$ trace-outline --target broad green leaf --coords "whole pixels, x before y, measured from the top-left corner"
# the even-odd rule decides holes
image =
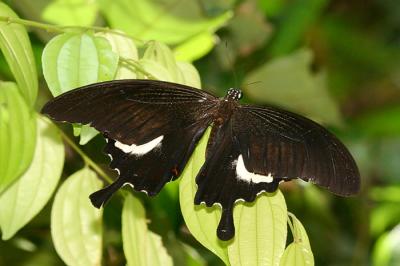
[[[140,66],[148,73],[149,73],[156,79],[184,84],[195,87],[199,88],[201,87],[199,74],[193,65],[185,62],[177,62],[172,52],[169,47],[162,43],[154,41],[149,43],[149,45],[145,52],[143,58],[139,62]],[[139,74],[139,77],[145,76],[143,74]]]
[[[195,36],[205,32],[210,33],[214,32],[223,25],[232,17],[232,13],[229,11],[213,18],[205,17],[202,12],[201,7],[196,1],[185,1],[165,0],[161,1],[151,0],[147,1],[137,0],[122,0],[118,1],[108,0],[101,0],[100,7],[103,14],[112,27],[118,29],[122,30],[142,40],[157,40],[169,44],[178,44]]]
[[[101,36],[107,39],[110,43],[114,52],[119,55],[120,58],[135,60],[138,60],[138,53],[137,48],[135,44],[132,39],[119,35],[111,33],[98,33],[97,36]],[[123,65],[119,64],[115,77],[115,79],[133,79],[137,77],[136,73],[131,70]]]
[[[281,259],[280,266],[290,266],[294,265],[298,266],[307,265],[314,266],[314,259],[313,255],[307,234],[302,224],[293,214],[289,214],[291,221],[288,222],[291,223],[293,228],[293,233],[292,231],[294,241],[287,247]]]
[[[102,210],[97,209],[92,206],[88,197],[93,192],[101,188],[102,184],[93,171],[88,168],[84,168],[66,179],[57,192],[53,204],[51,214],[51,233],[55,249],[64,262],[68,265],[100,265],[102,253]]]
[[[303,49],[292,54],[282,57],[274,59],[249,74],[245,79],[244,84],[254,83],[245,88],[246,94],[258,101],[270,103],[284,107],[290,110],[296,111],[308,116],[317,121],[337,125],[341,123],[341,117],[337,106],[329,94],[328,88],[326,86],[326,81],[325,76],[321,73],[314,75],[311,71],[310,67],[312,59],[312,54],[310,50]],[[260,81],[257,83],[253,82]]]
[[[177,60],[182,61],[186,61],[190,62],[198,59],[210,52],[216,42],[216,37],[212,34],[206,32],[195,36],[174,48],[174,53]]]
[[[201,82],[199,74],[195,67],[191,64],[184,62],[177,62],[177,65],[182,74],[182,78],[179,82],[186,85],[191,86],[195,88],[201,88]]]
[[[75,34],[65,33],[54,38],[45,46],[42,57],[43,71],[46,81],[53,96],[57,96],[72,89],[96,82],[111,80],[114,76],[117,68],[118,60],[118,55],[112,51],[112,47],[108,41],[102,37],[97,37],[92,34]]]
[[[102,37],[97,37],[92,34],[73,34],[67,33],[55,37],[46,45],[42,56],[43,72],[49,88],[53,95],[56,96],[69,90],[89,84],[102,81],[111,80],[115,75],[118,63],[118,55],[112,51],[112,47],[108,41]],[[95,136],[93,129],[85,129],[81,135],[81,145],[86,143]]]
[[[229,264],[228,254],[226,248],[227,244],[217,238],[216,232],[219,221],[221,215],[221,211],[219,207],[215,205],[213,207],[209,208],[203,205],[194,205],[194,197],[197,190],[197,186],[195,182],[195,178],[205,160],[205,150],[210,132],[209,128],[199,142],[194,152],[186,166],[182,175],[179,187],[181,211],[184,219],[189,230],[196,239],[204,246],[219,257],[225,264]]]
[[[42,14],[42,18],[47,21],[55,24],[67,26],[71,25],[84,26],[88,26],[92,25],[95,21],[97,15],[98,9],[98,1],[78,0],[57,0],[49,3],[44,10]]]
[[[168,46],[160,42],[156,41],[153,41],[149,43],[149,44],[143,55],[142,60],[149,60],[153,61],[161,66],[166,69],[170,75],[172,80],[178,81],[181,76],[174,56],[172,52]]]
[[[2,232],[2,239],[5,240],[9,239],[19,230],[29,222],[32,218],[38,214],[48,201],[52,195],[59,181],[62,172],[64,160],[64,147],[57,128],[50,122],[46,119],[37,119],[37,125],[36,144],[34,156],[31,164],[27,171],[0,196],[0,225]]]
[[[32,49],[28,35],[25,27],[17,24],[12,24],[5,22],[0,22],[0,48],[5,57],[8,64],[14,76],[21,94],[30,108],[33,106],[36,100],[38,88],[37,72]],[[6,5],[0,2],[0,16],[15,18],[19,17]]]
[[[151,74],[155,79],[165,81],[173,82],[173,79],[170,72],[163,66],[159,63],[155,61],[148,59],[140,59],[138,63],[142,68],[145,72]],[[147,77],[141,73],[137,73],[139,78],[149,78]]]
[[[285,201],[282,193],[278,190],[277,192],[265,194],[264,193],[257,197],[256,201],[251,203],[245,203],[241,202],[236,205],[234,211],[234,221],[236,230],[234,240],[228,247],[228,252],[229,260],[232,265],[278,265],[285,248],[287,232],[287,210]]]
[[[396,225],[390,232],[383,234],[377,240],[372,253],[372,266],[395,266],[400,264],[400,224]]]
[[[0,194],[14,181],[16,181],[24,172],[30,164],[34,153],[36,137],[36,115],[28,109],[29,108],[24,100],[21,96],[15,83],[9,82],[0,82]]]
[[[172,265],[172,259],[168,254],[166,250],[162,245],[162,241],[160,236],[148,230],[146,217],[144,208],[138,199],[130,194],[128,194],[125,200],[122,213],[122,229],[123,247],[127,262],[128,265],[148,266],[167,265],[165,266]]]

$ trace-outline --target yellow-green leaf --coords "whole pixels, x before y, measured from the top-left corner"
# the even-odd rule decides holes
[[[151,76],[158,80],[173,82],[174,81],[172,77],[170,72],[163,66],[159,63],[155,61],[148,59],[140,59],[138,63],[146,73],[151,74]],[[139,78],[145,78],[146,76],[141,73],[137,73]]]
[[[88,26],[92,25],[95,21],[97,15],[98,9],[98,1],[78,0],[57,0],[49,3],[44,10],[42,14],[42,18],[47,21],[55,24],[68,26],[72,25],[83,26]]]
[[[291,221],[288,222],[292,224],[292,231],[294,241],[287,247],[281,259],[280,266],[289,266],[293,265],[300,266],[314,266],[314,259],[313,255],[307,234],[302,224],[293,214],[289,214]]]
[[[206,32],[200,34],[193,37],[181,44],[174,48],[174,52],[176,59],[180,61],[186,61],[191,62],[196,60],[202,57],[208,53],[213,47],[216,42],[215,40],[216,38],[212,33]]]
[[[180,204],[183,217],[189,230],[196,239],[204,246],[219,257],[223,261],[228,265],[229,261],[226,246],[228,245],[217,238],[216,232],[221,214],[220,208],[216,205],[211,208],[208,208],[203,205],[194,205],[194,198],[197,188],[195,181],[195,177],[203,164],[205,159],[205,151],[210,132],[209,128],[199,142],[191,158],[185,168],[180,181],[179,191],[180,195]]]
[[[177,62],[178,69],[179,69],[182,74],[181,78],[182,79],[177,82],[196,88],[201,88],[201,82],[199,74],[195,67],[192,64],[184,62]]]
[[[118,55],[113,51],[109,42],[104,37],[97,37],[92,34],[73,34],[67,33],[55,37],[47,44],[43,52],[42,58],[43,72],[49,88],[53,95],[57,96],[72,89],[96,82],[111,80],[115,75],[118,63]],[[80,144],[85,144],[96,135],[94,129],[86,129],[82,131]]]
[[[147,48],[144,53],[142,60],[150,60],[156,63],[166,69],[170,75],[172,80],[178,81],[177,80],[179,79],[180,75],[176,62],[175,58],[171,50],[168,46],[163,43],[157,41],[154,41],[150,42]]]
[[[24,26],[16,24],[4,22],[0,22],[0,48],[5,57],[8,64],[14,76],[21,94],[30,108],[33,106],[36,100],[38,87],[38,82],[35,62],[31,45],[27,32]],[[18,18],[14,11],[5,4],[0,1],[0,16],[15,18]]]
[[[128,266],[129,265],[136,266],[155,266],[159,265],[166,266],[172,265],[172,259],[168,254],[165,248],[162,244],[162,241],[160,236],[148,230],[145,211],[139,200],[130,194],[128,194],[125,200],[122,213],[122,229],[123,247]]]
[[[43,71],[46,81],[53,96],[57,96],[72,89],[96,82],[111,80],[115,74],[118,62],[118,55],[112,51],[112,48],[108,41],[102,37],[97,37],[92,34],[74,34],[66,33],[55,37],[45,47],[42,57]]]
[[[107,39],[110,43],[114,52],[119,55],[120,58],[134,60],[138,60],[138,53],[137,48],[135,44],[132,39],[117,34],[111,33],[98,33],[97,36],[101,36]],[[133,79],[137,77],[136,73],[132,71],[132,69],[125,66],[119,63],[115,77],[115,79]]]
[[[0,194],[13,182],[17,180],[21,176],[31,163],[35,147],[36,135],[36,116],[29,108],[24,100],[21,96],[15,83],[9,82],[0,82]]]
[[[67,178],[57,192],[53,204],[51,214],[51,233],[55,249],[63,261],[68,265],[100,265],[102,253],[102,211],[93,207],[88,197],[93,192],[101,188],[102,184],[93,171],[86,167]]]
[[[381,235],[377,240],[373,249],[372,256],[372,266],[392,266],[400,264],[400,259],[398,254],[400,253],[400,223],[398,223],[393,229]]]
[[[239,265],[243,266],[248,265],[263,265],[267,266],[278,265],[285,248],[287,233],[287,210],[285,201],[282,194],[279,190],[274,193],[264,193],[257,197],[256,201],[251,203],[245,203],[241,202],[235,206],[234,213],[234,222],[236,230],[234,239],[228,247],[228,254],[231,265]]]
[[[214,32],[232,17],[232,12],[228,11],[218,16],[211,18],[204,16],[199,3],[195,1],[182,1],[168,0],[160,1],[150,0],[146,1],[138,0],[121,0],[117,1],[111,0],[101,0],[100,7],[102,12],[112,27],[122,30],[142,40],[157,40],[169,44],[177,44],[189,39],[204,32]]]
[[[34,156],[31,164],[27,171],[0,196],[0,225],[2,232],[2,239],[6,240],[12,237],[15,233],[29,222],[32,218],[38,214],[48,201],[56,188],[62,172],[64,160],[64,146],[62,142],[57,128],[50,122],[47,119],[43,118],[37,120],[36,146]]]

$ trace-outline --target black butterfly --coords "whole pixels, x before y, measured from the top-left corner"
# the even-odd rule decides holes
[[[93,205],[99,208],[121,187],[127,184],[152,196],[156,195],[167,182],[177,179],[183,170],[199,140],[210,125],[212,128],[206,151],[206,160],[196,178],[198,189],[194,200],[195,204],[205,203],[208,207],[219,203],[222,207],[222,215],[217,231],[218,237],[222,240],[229,240],[234,236],[233,209],[235,202],[240,199],[250,202],[261,192],[271,192],[276,191],[280,182],[298,178],[318,184],[336,194],[346,196],[357,193],[360,186],[359,172],[352,156],[342,143],[332,134],[318,124],[302,116],[273,107],[262,107],[250,105],[242,105],[238,102],[242,95],[240,90],[229,89],[224,98],[218,98],[204,91],[183,85],[160,81],[148,80],[117,80],[89,85],[60,95],[45,105],[42,112],[55,120],[73,123],[89,124],[104,134],[107,141],[105,151],[112,159],[110,167],[118,171],[119,177],[116,181],[107,187],[90,195]]]

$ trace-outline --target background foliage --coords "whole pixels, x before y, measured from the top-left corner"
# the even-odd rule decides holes
[[[250,0],[236,1],[154,0],[150,1],[128,0],[17,0],[0,3],[0,157],[0,265],[11,265],[121,265],[224,265],[280,265],[364,265],[400,265],[400,260],[400,180],[400,7],[395,0],[340,1],[318,0]],[[178,82],[205,89],[223,97],[228,87],[242,87],[246,102],[271,103],[303,114],[329,127],[347,144],[359,165],[362,176],[362,192],[355,198],[340,198],[314,186],[300,182],[290,182],[280,186],[282,193],[260,196],[255,204],[239,204],[235,209],[236,239],[229,243],[221,243],[214,237],[219,208],[194,207],[192,198],[195,190],[193,176],[201,165],[205,140],[200,143],[180,182],[171,183],[157,197],[150,199],[137,193],[133,196],[127,190],[114,197],[104,210],[93,209],[86,196],[111,180],[116,174],[106,168],[109,159],[100,152],[105,141],[87,126],[55,125],[38,114],[42,105],[52,97],[76,87],[94,82],[122,78],[151,78]]]

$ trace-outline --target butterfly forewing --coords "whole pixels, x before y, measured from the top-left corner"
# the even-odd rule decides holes
[[[211,115],[217,103],[216,98],[203,91],[177,84],[147,80],[123,80],[94,84],[74,90],[55,98],[44,107],[42,112],[59,121],[65,121],[73,123],[89,124],[104,134],[108,142],[104,150],[112,159],[110,167],[118,171],[119,177],[113,184],[91,195],[91,200],[96,207],[100,207],[113,193],[123,185],[128,184],[138,191],[143,191],[151,195],[157,194],[166,183],[176,178],[180,175],[196,144],[212,120]]]

